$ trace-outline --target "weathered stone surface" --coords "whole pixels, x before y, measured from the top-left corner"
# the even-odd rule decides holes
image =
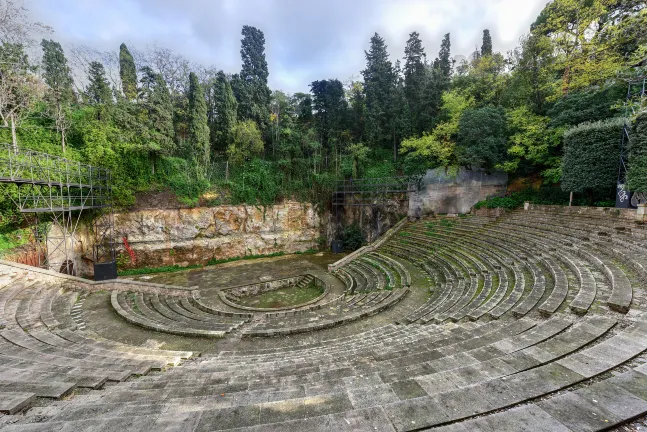
[[[265,208],[244,205],[233,206],[202,207],[186,209],[157,209],[139,210],[115,214],[115,228],[117,240],[126,237],[135,254],[138,266],[204,263],[211,258],[221,259],[252,254],[265,254],[277,252],[290,252],[303,251],[314,246],[321,230],[321,220],[311,204],[288,201],[284,203]]]

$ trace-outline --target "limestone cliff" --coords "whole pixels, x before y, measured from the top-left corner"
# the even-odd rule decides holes
[[[303,251],[316,246],[317,240],[321,232],[321,220],[311,204],[295,202],[284,203],[263,208],[248,205],[230,206],[202,207],[186,209],[143,209],[115,214],[115,235],[119,248],[123,251],[123,238],[126,238],[136,257],[136,266],[154,266],[176,264],[185,265],[205,262],[212,258],[220,259],[253,254],[266,254],[276,252],[289,252]],[[128,258],[120,260],[124,268],[130,266]]]

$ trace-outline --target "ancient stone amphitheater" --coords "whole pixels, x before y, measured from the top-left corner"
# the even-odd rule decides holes
[[[296,277],[290,283],[299,285],[317,280],[326,287],[321,296],[299,307],[271,311],[237,304],[246,291],[264,289],[261,282],[231,292],[188,283],[172,286],[143,281],[89,282],[7,262],[1,262],[0,315],[4,321],[0,336],[0,409],[7,414],[0,419],[2,431],[205,431],[233,429],[243,431],[586,431],[612,429],[647,415],[647,321],[645,291],[647,276],[647,230],[622,212],[611,209],[592,209],[536,207],[499,216],[436,217],[400,223],[379,241],[330,265],[330,271],[304,271],[297,265],[285,265],[279,278]],[[95,329],[101,312],[110,314],[118,331],[112,340]],[[141,343],[137,332],[174,338],[161,348]],[[98,309],[89,308],[91,298],[105,299]],[[193,350],[164,350],[175,345]]]

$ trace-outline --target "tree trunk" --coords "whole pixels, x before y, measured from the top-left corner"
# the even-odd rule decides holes
[[[12,144],[13,149],[16,154],[18,152],[17,139],[15,123],[14,115],[12,114],[10,117],[11,128]]]
[[[62,128],[61,131],[61,137],[62,151],[64,154],[66,149],[65,138],[65,129]]]

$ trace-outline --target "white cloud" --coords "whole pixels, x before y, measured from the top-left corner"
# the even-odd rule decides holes
[[[343,81],[352,75],[357,76],[364,65],[364,50],[368,48],[369,39],[376,30],[385,38],[393,61],[403,57],[404,46],[410,32],[416,31],[420,33],[429,58],[433,59],[437,54],[442,37],[447,31],[451,34],[452,54],[469,55],[481,42],[482,29],[489,28],[493,38],[494,49],[505,53],[516,45],[520,36],[527,31],[547,0],[303,0],[56,0],[28,0],[27,4],[35,18],[55,27],[53,38],[65,43],[83,44],[100,49],[115,49],[124,41],[140,48],[155,44],[173,49],[193,61],[222,68],[227,72],[236,72],[240,67],[239,51],[242,24],[258,26],[265,34],[271,86],[291,92],[308,90],[308,84],[315,79],[337,78]]]

